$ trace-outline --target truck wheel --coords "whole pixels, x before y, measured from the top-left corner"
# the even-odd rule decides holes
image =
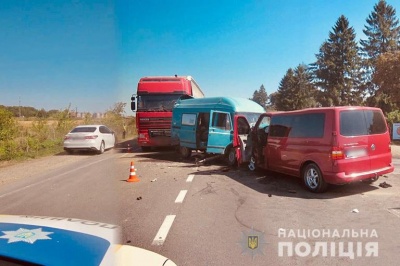
[[[319,168],[316,164],[312,163],[306,166],[302,172],[304,184],[309,191],[316,193],[321,193],[327,190],[328,185],[323,178],[322,174]]]
[[[191,149],[186,147],[180,146],[179,150],[182,157],[185,158],[185,159],[190,157],[192,152],[192,150]]]
[[[234,148],[230,148],[227,155],[227,162],[229,166],[235,166],[237,163],[236,152]]]

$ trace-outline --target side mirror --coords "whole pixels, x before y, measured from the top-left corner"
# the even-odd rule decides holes
[[[131,109],[134,113],[136,110],[136,96],[132,96],[131,99]]]

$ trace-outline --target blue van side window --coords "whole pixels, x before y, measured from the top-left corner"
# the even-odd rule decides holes
[[[228,114],[226,113],[222,113],[214,112],[213,115],[213,120],[212,125],[213,127],[225,130],[230,130],[231,128],[230,118]]]
[[[182,114],[182,125],[186,125],[191,126],[195,125],[196,119],[196,114]]]

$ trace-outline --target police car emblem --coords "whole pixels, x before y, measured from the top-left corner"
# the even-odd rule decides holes
[[[20,242],[24,242],[32,244],[36,241],[39,240],[47,240],[52,239],[46,235],[48,235],[54,233],[52,232],[43,232],[41,228],[29,230],[30,229],[19,228],[21,229],[19,229],[15,231],[1,231],[6,235],[0,236],[0,238],[7,239],[8,239],[8,243]]]

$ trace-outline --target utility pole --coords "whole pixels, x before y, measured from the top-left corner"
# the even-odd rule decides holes
[[[19,118],[21,118],[21,98],[19,95]]]

